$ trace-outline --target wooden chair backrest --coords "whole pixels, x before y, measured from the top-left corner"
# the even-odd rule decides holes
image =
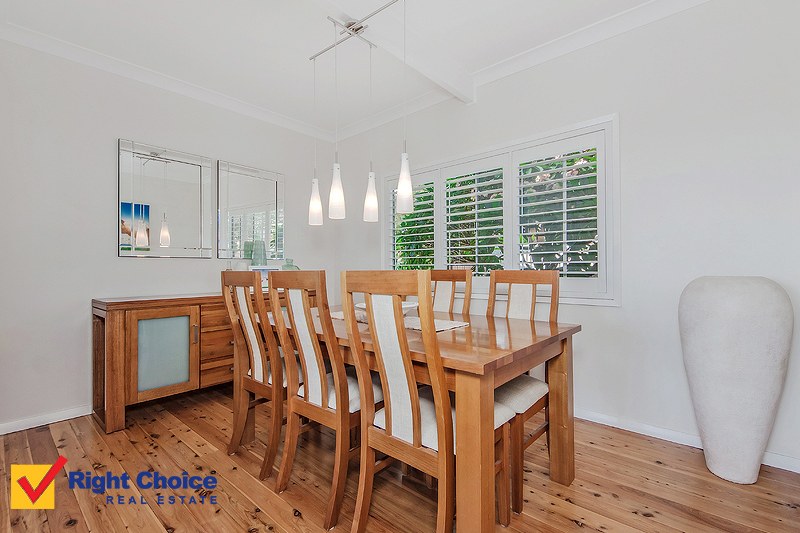
[[[294,346],[299,356],[300,369],[295,358],[287,357],[285,362],[287,369],[287,398],[296,398],[299,390],[299,377],[301,370],[304,380],[303,400],[318,407],[329,408],[329,389],[325,362],[329,361],[334,378],[336,406],[343,406],[346,412],[349,400],[344,364],[331,319],[327,296],[325,271],[277,271],[269,273],[269,288],[274,320],[283,346]],[[320,343],[315,324],[314,307],[317,311],[325,347]],[[282,311],[282,303],[286,308],[286,316]]]
[[[454,310],[456,287],[457,283],[464,282],[464,298],[461,311],[461,314],[469,314],[469,310],[472,291],[472,269],[457,270],[431,270],[431,279],[434,284],[433,311],[448,312],[452,314]]]
[[[434,400],[438,430],[438,452],[452,451],[453,441],[452,413],[433,319],[430,271],[343,271],[341,279],[344,312],[350,347],[356,360],[362,404],[362,423],[367,427],[374,425],[375,410],[367,357],[364,344],[356,320],[354,294],[363,294],[366,302],[369,336],[383,390],[386,428],[386,434],[417,449],[421,448],[421,430],[419,396],[401,306],[404,297],[415,296],[419,302],[418,312],[422,330],[422,337]]]
[[[504,317],[509,318],[525,319],[533,321],[535,317],[536,291],[538,285],[549,285],[551,289],[551,297],[549,315],[549,321],[555,323],[558,319],[559,285],[559,272],[552,270],[492,270],[490,276],[490,285],[489,300],[487,310],[487,316],[491,317],[496,316],[497,284],[508,284],[508,300]]]
[[[282,367],[280,354],[274,332],[270,326],[267,308],[262,290],[260,273],[245,271],[222,271],[221,276],[222,292],[234,337],[234,355],[238,374],[246,374],[250,370],[252,379],[266,384],[268,380],[268,372],[272,369],[273,375],[282,376]]]

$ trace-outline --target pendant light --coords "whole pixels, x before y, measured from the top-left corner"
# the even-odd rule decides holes
[[[335,146],[335,161],[333,165],[332,182],[329,198],[329,219],[344,219],[346,215],[344,193],[341,178],[341,174],[338,155],[338,138],[339,116],[338,79],[337,29],[335,22],[333,25],[334,33],[334,75],[335,95],[336,117]]]
[[[137,248],[148,247],[149,245],[149,238],[147,233],[147,229],[144,220],[143,205],[139,204],[140,211],[141,213],[141,217],[138,223],[137,228],[135,240],[135,245]]]
[[[372,151],[372,143],[368,137],[369,157],[369,169],[367,189],[364,202],[363,217],[363,222],[378,222],[378,201],[375,184],[375,174],[373,170]],[[373,70],[372,57],[372,45],[369,48],[369,111],[372,111],[373,91],[372,74]]]
[[[164,209],[160,233],[160,247],[165,248],[170,247],[171,238],[168,225],[166,212]],[[164,193],[166,188],[167,162],[165,158],[164,163],[164,167],[162,185],[162,193]]]
[[[397,190],[396,205],[396,212],[400,214],[413,213],[413,187],[411,182],[411,178],[407,148],[407,115],[406,102],[407,98],[406,77],[406,1],[403,0],[403,152],[401,155],[401,165]]]
[[[317,140],[314,136],[314,164],[311,196],[309,204],[308,217],[308,224],[312,226],[319,226],[323,225],[323,213],[318,181],[317,176]],[[316,116],[317,97],[316,92],[316,58],[313,61],[313,111]]]

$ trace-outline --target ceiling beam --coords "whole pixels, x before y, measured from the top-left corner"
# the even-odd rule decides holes
[[[439,55],[437,50],[427,46],[421,36],[411,28],[406,31],[406,65],[462,102],[471,103],[475,101],[475,86],[471,75],[455,66],[448,58]],[[403,62],[403,4],[399,2],[378,16],[370,19],[370,30],[365,32],[370,40],[380,48],[400,61]],[[360,20],[359,16],[353,14],[369,14],[375,3],[367,0],[326,0],[339,13],[337,18],[346,20]]]

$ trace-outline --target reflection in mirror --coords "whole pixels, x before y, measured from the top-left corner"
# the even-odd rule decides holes
[[[119,139],[119,207],[118,256],[125,257],[189,257],[210,258],[212,254],[213,203],[211,185],[211,159],[150,145]]]
[[[268,259],[283,259],[284,255],[283,223],[284,219],[283,188],[283,175],[278,173],[254,168],[218,160],[218,258],[251,260],[251,265],[264,265]]]

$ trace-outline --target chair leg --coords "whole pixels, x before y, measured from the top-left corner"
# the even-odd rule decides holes
[[[271,432],[267,448],[259,475],[259,479],[263,480],[271,476],[280,440],[283,418],[283,399],[279,397],[271,400],[272,414]]]
[[[233,415],[233,427],[232,436],[227,451],[229,455],[235,454],[241,444],[247,422],[248,410],[253,394],[242,387],[241,384],[235,385],[238,389],[238,393],[234,394]]]
[[[438,479],[437,527],[436,525],[436,533],[452,533],[455,514],[455,474],[454,461],[451,459],[449,468],[440,468],[441,475]]]
[[[375,470],[375,452],[369,445],[368,440],[362,435],[360,465],[359,481],[351,533],[363,533],[366,531],[372,495]]]
[[[288,414],[283,454],[282,458],[281,465],[276,483],[276,492],[280,493],[285,490],[288,484],[291,473],[296,452],[300,427],[300,417],[295,413],[290,410]]]
[[[549,405],[549,401],[547,406],[546,406],[544,411],[545,415],[545,421],[547,424],[547,428],[545,433],[546,441],[546,445],[548,453],[548,458],[550,455],[550,434]]]
[[[510,468],[511,488],[512,508],[515,513],[521,513],[523,505],[523,463],[524,445],[523,441],[524,437],[524,421],[522,416],[518,415],[510,421]]]
[[[510,424],[503,425],[502,438],[500,444],[500,454],[501,468],[496,481],[496,485],[498,513],[498,520],[501,525],[506,527],[510,524],[511,518],[510,489],[510,445],[511,435]]]
[[[326,530],[333,528],[337,523],[346,485],[346,480],[348,471],[350,442],[350,430],[340,429],[336,432],[336,439],[334,465],[331,492],[325,517],[324,526]]]

